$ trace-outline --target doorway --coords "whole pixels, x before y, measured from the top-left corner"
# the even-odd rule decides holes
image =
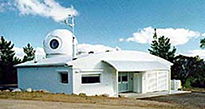
[[[129,91],[129,73],[125,72],[121,73],[123,72],[119,72],[118,77],[118,91],[121,92],[125,92]]]

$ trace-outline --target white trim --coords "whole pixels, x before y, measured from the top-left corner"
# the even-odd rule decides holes
[[[171,94],[171,67],[168,73],[168,93]]]
[[[80,72],[103,72],[105,70],[101,69],[80,69]]]
[[[118,71],[116,69],[116,97],[120,96],[119,95],[118,84]]]
[[[56,70],[56,72],[67,72],[68,74],[69,70]]]
[[[83,73],[85,72],[80,72],[81,75],[93,75],[98,74],[102,74],[102,72],[89,72]]]
[[[97,77],[101,75],[102,74],[82,74],[82,77]]]
[[[85,85],[99,85],[103,83],[82,83],[80,84],[84,86]]]

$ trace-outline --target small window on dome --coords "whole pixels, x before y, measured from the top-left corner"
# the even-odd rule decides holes
[[[59,44],[58,40],[54,39],[53,38],[50,42],[50,47],[53,49],[57,49],[59,45]]]

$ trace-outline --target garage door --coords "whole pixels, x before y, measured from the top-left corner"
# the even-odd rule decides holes
[[[151,92],[158,91],[168,90],[168,71],[156,71],[152,72],[147,72],[147,83],[146,81],[147,85],[147,92]]]

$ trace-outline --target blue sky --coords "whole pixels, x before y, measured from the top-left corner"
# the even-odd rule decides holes
[[[63,13],[71,12],[71,5],[73,5],[76,13],[79,13],[75,18],[75,33],[79,44],[83,45],[89,44],[91,50],[95,45],[95,48],[104,46],[114,48],[117,46],[123,50],[134,50],[148,52],[148,48],[150,47],[150,43],[152,39],[153,29],[157,27],[157,32],[159,36],[164,35],[170,38],[172,43],[177,49],[177,54],[195,55],[199,55],[204,58],[205,56],[205,51],[199,48],[200,39],[205,37],[204,31],[205,25],[205,1],[199,0],[174,0],[170,1],[166,0],[0,0],[0,35],[4,36],[7,40],[11,40],[19,50],[28,43],[30,43],[36,48],[42,48],[43,44],[42,43],[46,35],[51,31],[61,28],[69,28],[68,26],[64,25],[59,17],[63,16]],[[62,11],[56,10],[54,14],[45,8],[54,9],[60,8]],[[59,4],[52,7],[46,7],[49,3]],[[25,6],[23,10],[21,6]],[[44,7],[43,9],[39,7]]]

